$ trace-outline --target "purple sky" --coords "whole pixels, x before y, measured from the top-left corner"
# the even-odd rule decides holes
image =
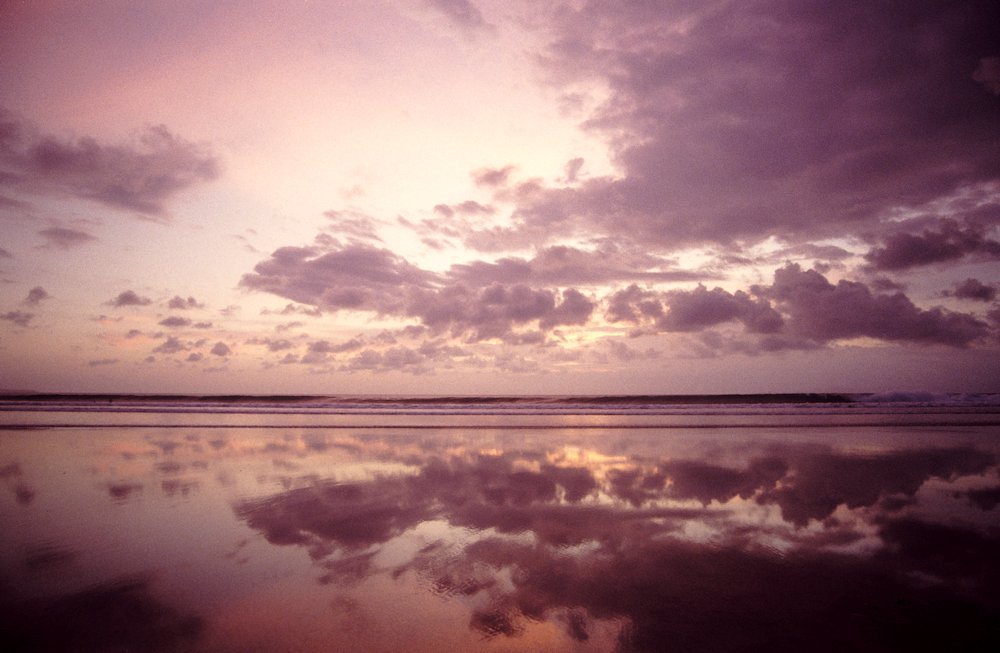
[[[797,2],[531,2],[448,0],[376,0],[368,3],[54,2],[0,3],[0,366],[4,388],[62,391],[401,393],[608,393],[922,390],[999,391],[1000,363],[1000,7],[996,2],[821,3]]]

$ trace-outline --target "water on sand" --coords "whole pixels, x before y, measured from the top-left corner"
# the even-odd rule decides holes
[[[9,398],[0,402],[0,644],[2,650],[285,651],[391,651],[902,650],[935,645],[960,650],[997,650],[1000,609],[1000,406],[994,397],[862,397],[594,398],[401,400],[394,398],[146,398],[108,396]]]

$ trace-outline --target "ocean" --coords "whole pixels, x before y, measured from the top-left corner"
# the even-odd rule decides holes
[[[799,651],[1000,650],[1000,395],[942,395],[899,393],[596,397],[493,397],[0,395],[0,651]]]

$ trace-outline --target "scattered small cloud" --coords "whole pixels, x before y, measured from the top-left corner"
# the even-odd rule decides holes
[[[166,355],[178,353],[183,351],[187,351],[190,348],[176,337],[170,336],[152,350],[153,353],[165,354]]]
[[[0,320],[3,320],[11,322],[16,325],[22,327],[28,327],[33,318],[35,317],[33,313],[20,311],[10,311],[0,315]]]
[[[143,306],[151,304],[152,300],[146,297],[139,295],[131,290],[125,290],[120,293],[114,298],[105,303],[117,308],[127,306]]]
[[[482,32],[493,32],[496,28],[485,20],[480,10],[469,0],[425,0],[426,4],[444,15],[456,26],[463,30],[471,33]]]
[[[167,306],[169,309],[178,310],[201,309],[205,307],[203,303],[199,302],[193,297],[183,298],[177,295],[176,295],[168,301]]]
[[[991,302],[997,297],[997,290],[994,286],[985,284],[974,278],[968,278],[957,285],[953,291],[946,291],[944,296],[953,296],[960,299],[965,299],[986,302]]]
[[[26,298],[23,303],[32,306],[36,306],[46,299],[50,299],[51,297],[47,291],[41,286],[36,286],[30,290]]]
[[[52,227],[36,232],[45,238],[46,242],[42,247],[65,250],[83,245],[89,242],[96,240],[96,237],[87,232],[76,229],[61,227]]]
[[[163,319],[158,322],[159,325],[171,328],[180,328],[189,326],[193,323],[190,319],[179,316],[170,316]]]

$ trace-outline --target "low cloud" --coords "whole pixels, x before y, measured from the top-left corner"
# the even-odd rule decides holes
[[[120,293],[114,298],[105,303],[117,308],[127,306],[143,306],[151,304],[152,300],[146,297],[139,295],[131,290],[125,290]]]
[[[589,315],[594,305],[577,290],[567,289],[561,293],[547,289],[538,289],[522,283],[483,283],[494,274],[471,268],[458,268],[444,275],[420,269],[389,251],[364,245],[354,244],[326,249],[316,246],[304,248],[286,247],[275,251],[269,259],[258,264],[252,274],[245,274],[240,284],[246,288],[262,290],[328,311],[349,309],[418,320],[432,329],[465,335],[475,341],[508,336],[514,326],[539,321],[545,329],[561,324],[581,324]]]
[[[171,328],[178,328],[190,326],[193,323],[190,319],[178,316],[170,316],[159,321],[158,324]]]
[[[153,353],[168,354],[173,354],[189,350],[189,346],[182,342],[176,337],[170,336],[152,350]]]
[[[963,226],[953,221],[945,220],[938,228],[926,230],[919,234],[914,234],[903,232],[894,234],[885,239],[882,245],[872,249],[864,256],[875,270],[904,270],[916,267],[959,260],[968,255],[979,254],[992,258],[1000,258],[1000,242],[985,236],[980,228],[969,226]]]
[[[969,314],[950,312],[942,308],[920,309],[903,293],[875,294],[863,283],[841,280],[835,286],[814,270],[804,271],[795,264],[776,270],[772,287],[759,289],[764,296],[772,298],[788,316],[789,331],[793,334],[822,342],[839,339],[865,336],[890,341],[905,341],[965,346],[988,333],[987,325]]]
[[[607,319],[612,322],[627,322],[655,331],[699,332],[729,322],[742,322],[746,333],[763,335],[755,349],[807,348],[838,340],[862,337],[884,340],[964,347],[991,333],[989,326],[970,314],[948,311],[939,307],[924,309],[917,307],[903,292],[879,293],[860,282],[843,280],[833,284],[815,270],[804,270],[797,264],[789,264],[775,271],[773,283],[731,293],[720,288],[709,290],[702,285],[691,291],[658,292],[633,285],[613,293],[607,299]],[[720,347],[727,343],[722,340],[702,339],[707,346]]]
[[[485,20],[480,10],[469,0],[425,0],[426,4],[440,12],[450,20],[456,26],[466,31],[472,32],[492,31],[496,28]]]
[[[166,202],[179,192],[193,185],[213,180],[219,175],[219,162],[206,148],[191,143],[173,134],[163,125],[149,127],[135,143],[126,145],[106,145],[88,137],[72,140],[41,134],[32,126],[0,108],[0,125],[3,129],[0,145],[0,163],[7,173],[0,178],[0,185],[19,192],[57,197],[68,196],[95,201],[109,207],[131,211],[150,217],[166,216]]]
[[[30,290],[23,303],[32,306],[36,306],[45,300],[50,299],[51,295],[41,286],[36,286]]]
[[[32,312],[16,311],[10,311],[0,315],[0,320],[3,320],[11,322],[16,325],[22,327],[27,327],[35,316]]]
[[[52,227],[36,232],[45,238],[46,242],[44,247],[66,250],[83,245],[97,239],[93,235],[80,230],[62,227]]]
[[[997,295],[997,289],[993,286],[985,284],[974,278],[968,278],[955,287],[954,291],[946,292],[946,296],[953,296],[960,299],[965,299],[977,301],[988,302],[993,301]]]
[[[189,296],[186,299],[176,295],[168,301],[167,306],[173,310],[179,310],[200,309],[204,308],[204,304],[198,301],[193,297]]]

